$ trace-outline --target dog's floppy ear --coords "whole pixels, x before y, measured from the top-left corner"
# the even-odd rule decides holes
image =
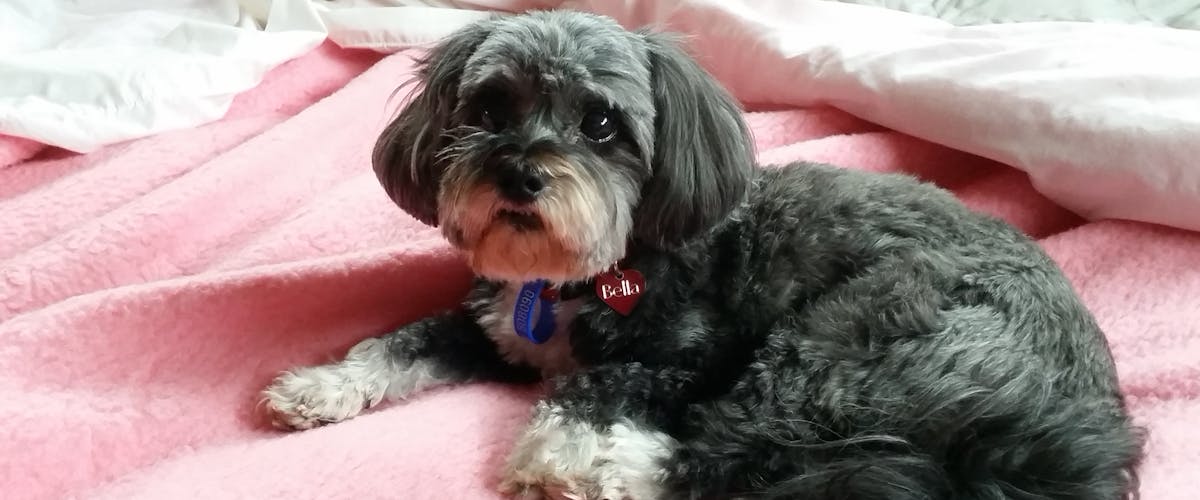
[[[398,206],[423,223],[433,226],[438,225],[437,196],[444,166],[437,160],[437,154],[446,144],[443,135],[450,123],[452,113],[456,107],[459,83],[467,61],[491,31],[491,21],[484,20],[467,26],[452,34],[432,49],[419,63],[420,67],[417,77],[419,87],[409,105],[386,127],[375,144],[372,160],[377,177],[387,193]]]
[[[754,155],[750,137],[736,101],[671,38],[663,34],[642,32],[648,44],[655,115],[653,145],[645,151],[652,151],[650,180],[645,184],[635,218],[634,236],[641,242],[659,247],[678,245],[709,230],[728,215],[744,199],[751,179]]]

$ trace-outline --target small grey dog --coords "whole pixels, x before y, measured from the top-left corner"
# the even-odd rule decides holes
[[[293,370],[278,377],[263,394],[277,426],[298,429],[344,420],[385,400],[403,399],[429,387],[478,380],[550,383],[501,473],[501,490],[527,498],[647,499],[676,498],[914,499],[1117,499],[1135,495],[1142,439],[1125,408],[1105,338],[1060,271],[1034,243],[1001,221],[970,212],[946,192],[908,177],[865,173],[811,164],[755,169],[751,140],[736,102],[666,34],[627,31],[609,18],[574,12],[537,12],[476,22],[445,39],[422,63],[416,96],[378,138],[373,165],[386,192],[405,212],[442,230],[479,278],[464,308],[424,319],[353,347],[342,362]]]

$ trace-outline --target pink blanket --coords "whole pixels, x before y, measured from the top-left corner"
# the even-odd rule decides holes
[[[470,274],[434,231],[422,226],[390,205],[373,177],[368,158],[374,137],[399,103],[384,104],[412,69],[405,53],[384,58],[326,48],[278,69],[218,123],[114,146],[81,157],[47,150],[24,162],[0,168],[0,422],[0,495],[10,499],[43,498],[494,498],[495,472],[539,389],[479,385],[437,391],[403,405],[393,405],[348,422],[298,434],[282,434],[265,425],[256,412],[257,393],[280,369],[330,359],[358,340],[460,301]],[[1200,315],[1195,300],[1200,292],[1200,235],[1137,223],[1083,221],[1037,194],[1023,174],[1000,164],[917,140],[825,108],[748,113],[764,162],[804,159],[878,171],[907,171],[952,190],[969,205],[1011,221],[1038,239],[1063,266],[1110,336],[1132,408],[1153,433],[1143,473],[1143,495],[1150,500],[1193,498],[1196,466],[1200,458]]]

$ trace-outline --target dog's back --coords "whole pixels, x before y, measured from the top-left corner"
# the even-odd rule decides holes
[[[684,424],[697,437],[685,443],[673,470],[677,484],[691,496],[735,494],[781,498],[846,499],[954,498],[959,499],[1117,499],[1130,489],[1140,449],[1139,437],[1125,412],[1104,336],[1053,262],[1032,243],[1006,224],[969,212],[945,192],[901,176],[880,176],[808,164],[763,171],[740,222],[725,229],[752,241],[745,266],[758,297],[781,297],[776,311],[765,311],[760,300],[747,300],[745,318],[761,336],[752,361],[727,395],[693,407]]]

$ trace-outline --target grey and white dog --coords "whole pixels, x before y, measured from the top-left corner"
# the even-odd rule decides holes
[[[807,163],[758,170],[738,104],[665,34],[627,31],[606,17],[570,12],[539,12],[476,22],[446,39],[422,62],[417,95],[378,139],[373,162],[382,185],[401,209],[442,230],[479,278],[465,306],[361,342],[340,362],[282,374],[264,393],[277,426],[300,429],[347,419],[385,400],[403,399],[430,387],[479,380],[550,383],[502,472],[501,489],[515,495],[599,499],[720,498],[873,499],[1117,499],[1134,495],[1142,439],[1125,408],[1104,336],[1055,264],[1035,244],[1005,223],[969,211],[946,192],[904,176],[863,173]]]

